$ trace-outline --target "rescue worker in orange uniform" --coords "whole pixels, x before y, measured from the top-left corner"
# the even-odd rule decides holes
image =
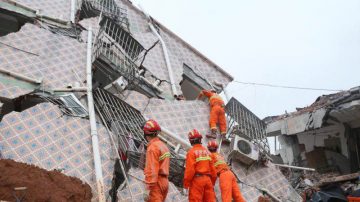
[[[224,158],[220,154],[216,152],[218,148],[218,143],[214,140],[208,142],[207,148],[211,153],[211,157],[214,163],[214,165],[216,169],[217,175],[219,178],[219,186],[220,186],[222,202],[232,202],[233,199],[236,202],[246,202],[246,201],[243,197],[238,186],[236,178],[233,173],[229,168]]]
[[[168,191],[168,187],[169,183],[168,181],[170,158],[170,153],[168,148],[157,136],[161,129],[159,125],[156,121],[152,120],[148,120],[145,124],[143,128],[144,136],[149,142],[147,147],[146,156],[146,160],[144,172],[146,187],[144,195],[144,201],[151,202],[164,202],[166,198]]]
[[[224,102],[220,95],[217,94],[215,90],[202,90],[198,97],[196,98],[200,99],[204,96],[205,96],[209,99],[210,109],[210,116],[209,123],[211,131],[211,135],[207,135],[208,138],[211,138],[216,139],[217,127],[217,123],[219,126],[220,130],[220,134],[224,136],[225,138],[227,127],[224,106],[225,108]]]
[[[184,188],[189,190],[189,202],[215,202],[216,198],[213,186],[214,187],[216,179],[216,173],[214,165],[211,158],[210,153],[206,148],[201,145],[202,135],[195,129],[188,133],[189,141],[193,147],[187,152],[184,179]]]

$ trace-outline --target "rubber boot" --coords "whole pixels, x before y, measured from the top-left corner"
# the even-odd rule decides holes
[[[216,139],[217,137],[217,130],[216,129],[212,129],[211,132],[211,134],[207,134],[206,137],[209,139]]]
[[[221,134],[222,142],[225,143],[230,143],[230,141],[227,137],[226,139],[226,134]]]

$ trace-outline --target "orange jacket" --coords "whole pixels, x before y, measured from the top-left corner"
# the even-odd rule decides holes
[[[224,104],[224,102],[220,95],[219,95],[216,93],[206,90],[202,90],[200,94],[201,95],[199,96],[204,95],[209,99],[209,103],[211,107],[216,106],[223,106]]]
[[[148,188],[153,184],[158,182],[158,176],[161,175],[168,176],[169,174],[170,154],[169,150],[165,144],[157,137],[156,137],[150,141],[147,148],[146,157],[146,162],[144,172],[145,177],[145,181],[148,187]]]
[[[214,186],[217,177],[215,168],[211,158],[210,153],[207,149],[200,144],[196,144],[187,152],[186,159],[186,164],[184,178],[184,188],[188,189],[191,183],[196,174],[205,175],[209,175]]]
[[[215,169],[218,175],[221,171],[225,170],[229,170],[229,168],[223,156],[222,157],[219,153],[215,152],[213,153],[211,153],[211,157],[213,161]]]

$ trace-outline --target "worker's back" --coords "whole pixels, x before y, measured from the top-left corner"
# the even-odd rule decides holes
[[[189,199],[190,202],[195,201],[202,201],[215,202],[215,194],[213,189],[216,179],[216,172],[211,158],[210,153],[207,149],[200,144],[194,144],[192,148],[187,152],[186,161],[185,173],[184,180],[184,189],[190,188]]]
[[[211,152],[211,157],[213,160],[216,171],[218,173],[224,170],[229,170],[229,168],[223,156],[222,156],[218,153],[217,152],[213,152],[212,154]]]
[[[147,153],[146,157],[149,164],[145,165],[147,166],[144,170],[145,177],[145,181],[148,183],[152,183],[156,182],[158,176],[156,175],[162,175],[167,176],[169,175],[170,153],[168,147],[157,137],[150,141],[150,142],[147,149]]]
[[[200,144],[196,144],[187,152],[186,161],[186,166],[184,180],[184,184],[185,186],[189,185],[192,180],[195,176],[196,175],[208,175],[211,179],[212,181],[216,180],[216,172],[211,158],[210,153],[207,149]]]

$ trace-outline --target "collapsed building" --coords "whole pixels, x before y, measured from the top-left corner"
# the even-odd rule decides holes
[[[143,166],[146,143],[140,128],[146,119],[152,118],[158,121],[162,128],[161,139],[166,142],[171,150],[170,188],[167,201],[186,201],[187,197],[181,193],[185,153],[188,148],[187,133],[194,128],[205,134],[209,133],[209,107],[204,101],[196,100],[198,93],[203,89],[213,88],[221,93],[233,77],[161,24],[127,0],[54,0],[31,1],[27,0],[1,0],[0,5],[0,121],[0,157],[37,166],[47,170],[61,170],[63,174],[77,178],[91,186],[93,199],[97,200],[104,196],[106,200],[118,201],[142,201],[144,187]],[[227,135],[232,144],[223,144],[222,153],[227,156],[234,172],[239,179],[243,195],[249,201],[257,201],[259,196],[268,193],[283,201],[300,201],[301,199],[275,165],[267,161],[269,154],[269,146],[266,138],[265,124],[235,98],[231,98],[226,106],[229,131]],[[96,110],[95,124],[91,125],[91,105]],[[93,96],[94,103],[90,102],[89,93]],[[217,184],[216,191],[218,199],[220,194]],[[97,128],[94,136],[92,128]]]
[[[319,172],[330,172],[335,171],[344,174],[353,173],[360,170],[360,159],[359,152],[360,140],[359,136],[360,128],[360,87],[355,87],[348,90],[333,94],[325,95],[318,97],[314,103],[307,107],[302,108],[298,108],[296,112],[288,113],[278,116],[268,117],[265,119],[267,123],[267,132],[268,136],[275,136],[278,143],[275,142],[276,153],[281,156],[283,162],[290,165],[303,166],[314,168]]]

